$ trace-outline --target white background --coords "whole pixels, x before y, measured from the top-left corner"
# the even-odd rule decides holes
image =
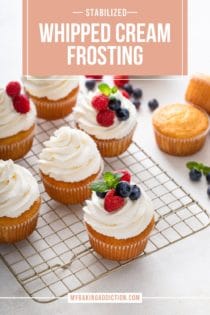
[[[210,300],[200,298],[210,297],[210,228],[154,254],[139,260],[134,263],[87,287],[83,291],[139,291],[145,296],[155,296],[160,298],[144,300],[142,305],[67,305],[65,301],[56,302],[50,305],[40,305],[28,300],[8,301],[0,301],[0,314],[38,314],[45,314],[49,312],[53,314],[68,314],[76,311],[82,314],[106,314],[110,312],[117,314],[151,314],[171,315],[176,314],[180,315],[188,313],[194,315],[210,313]],[[206,208],[210,210],[210,202],[206,194],[206,184],[204,180],[200,183],[194,184],[189,181],[185,164],[190,158],[174,158],[159,152],[155,143],[151,126],[151,115],[147,107],[147,100],[156,97],[162,105],[173,102],[183,102],[188,78],[176,81],[140,81],[134,83],[143,89],[144,97],[139,115],[139,126],[135,138],[142,146],[151,155],[188,191]],[[0,86],[4,87],[9,80],[20,80],[22,65],[21,59],[22,53],[22,23],[21,0],[0,0]],[[189,73],[201,72],[210,73],[210,0],[189,0]],[[24,292],[0,260],[0,296],[25,296]],[[190,159],[201,161],[210,165],[210,141],[209,137],[204,149]],[[182,299],[178,297],[191,297],[201,297],[197,299]],[[171,299],[162,299],[169,295]]]

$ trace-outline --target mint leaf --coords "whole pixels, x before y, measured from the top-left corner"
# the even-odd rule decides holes
[[[204,166],[203,169],[203,174],[206,175],[209,173],[210,173],[210,167],[206,166]]]
[[[117,173],[107,172],[106,171],[103,175],[103,178],[106,183],[106,185],[110,188],[108,189],[115,188],[117,184],[118,184],[121,177],[121,175]]]
[[[200,164],[194,161],[191,161],[186,164],[186,165],[188,169],[193,170],[191,169],[201,170],[201,165],[203,164]]]
[[[113,94],[117,93],[118,89],[116,86],[113,86],[111,90],[112,95]]]
[[[108,188],[106,182],[102,181],[97,181],[93,183],[92,183],[90,187],[92,191],[99,192],[104,192],[108,190]]]
[[[100,92],[106,96],[110,96],[111,92],[112,94],[112,89],[110,88],[108,84],[104,83],[102,83],[98,85],[98,90],[99,88]]]

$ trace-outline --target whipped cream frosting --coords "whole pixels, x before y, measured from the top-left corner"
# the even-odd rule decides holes
[[[12,100],[3,89],[0,89],[0,139],[1,139],[15,135],[22,131],[25,131],[29,129],[34,125],[36,117],[36,110],[34,105],[30,100],[30,110],[28,113],[24,114],[18,113],[14,108]]]
[[[125,121],[119,121],[117,117],[115,117],[113,125],[109,127],[104,127],[98,124],[96,118],[97,112],[92,105],[91,101],[95,94],[91,93],[85,94],[84,92],[81,96],[76,107],[75,107],[73,111],[75,120],[79,127],[90,135],[94,136],[98,139],[104,140],[115,139],[120,139],[128,135],[132,131],[135,126],[137,122],[137,113],[134,105],[118,91],[114,96],[121,101],[122,107],[128,109],[130,114],[129,119]]]
[[[45,97],[53,101],[64,98],[76,88],[79,86],[80,77],[78,76],[61,76],[63,77],[55,76],[50,76],[40,77],[34,76],[31,76],[27,77],[23,77],[22,80],[25,88],[27,92],[33,96],[41,98]]]
[[[44,143],[45,147],[41,153],[39,162],[40,170],[45,174],[56,180],[66,182],[78,182],[87,178],[92,175],[97,174],[101,169],[102,164],[102,160],[99,152],[95,143],[90,136],[83,132],[79,130],[65,126],[55,131],[54,135],[49,140]]]
[[[37,182],[30,172],[22,166],[16,164],[11,160],[4,161],[0,159],[0,217],[5,217],[16,218],[29,209],[40,196]]]
[[[102,234],[111,237],[118,239],[125,239],[136,236],[145,230],[151,221],[154,214],[152,203],[146,193],[141,189],[142,193],[141,197],[135,201],[133,201],[126,197],[126,202],[124,206],[120,209],[116,211],[111,213],[107,212],[104,208],[104,199],[98,198],[95,192],[92,193],[92,199],[86,201],[86,206],[83,208],[84,212],[84,219],[93,229]]]

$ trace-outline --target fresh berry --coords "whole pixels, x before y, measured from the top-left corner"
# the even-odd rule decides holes
[[[131,185],[131,192],[129,196],[129,198],[133,201],[139,199],[141,195],[141,191],[139,187],[137,185],[133,185],[132,187]]]
[[[207,183],[210,184],[210,174],[209,172],[206,176]]]
[[[130,96],[133,92],[133,88],[131,84],[127,83],[123,86],[123,88]]]
[[[141,102],[138,100],[133,100],[133,102],[132,102],[134,106],[135,106],[138,111],[141,105]]]
[[[122,197],[125,198],[129,196],[131,192],[131,188],[130,184],[126,181],[121,181],[117,184],[116,189],[116,193],[117,195]]]
[[[207,191],[208,196],[210,197],[210,186],[208,186]]]
[[[130,182],[131,178],[131,174],[126,170],[119,170],[114,173],[122,174],[121,179],[120,177],[120,181],[123,181]]]
[[[92,78],[97,80],[101,80],[103,77],[103,75],[86,75],[87,78]]]
[[[143,93],[141,89],[139,88],[137,88],[133,90],[133,97],[136,99],[138,99],[142,97]]]
[[[19,95],[21,90],[21,86],[20,86],[19,82],[14,81],[9,83],[8,84],[6,87],[6,91],[7,95],[13,98]]]
[[[94,80],[87,80],[85,83],[85,85],[87,89],[87,90],[91,91],[95,89],[96,83],[96,81]]]
[[[124,86],[125,84],[129,82],[129,77],[125,75],[118,75],[114,76],[114,82],[116,86],[120,88]]]
[[[124,206],[125,201],[124,198],[121,197],[116,195],[115,189],[110,189],[112,190],[108,191],[105,197],[104,203],[104,207],[106,211],[110,212],[115,211],[119,209]]]
[[[102,126],[104,127],[108,127],[112,125],[114,123],[115,113],[113,111],[109,110],[103,110],[105,111],[101,111],[98,113],[96,118],[98,123]]]
[[[94,96],[92,100],[92,105],[96,110],[101,111],[106,110],[108,106],[109,101],[108,97],[102,94],[100,94],[95,96]]]
[[[199,171],[195,169],[192,169],[191,171],[190,169],[189,176],[192,181],[199,181],[201,178],[202,177],[202,173]]]
[[[96,194],[99,198],[104,199],[107,193],[108,192],[98,192],[97,190]]]
[[[124,97],[128,99],[130,98],[130,96],[127,91],[123,90],[121,92]]]
[[[108,104],[109,109],[115,111],[121,108],[121,101],[115,98],[111,98],[109,101],[109,106]]]
[[[116,111],[116,114],[118,118],[120,121],[124,121],[128,119],[130,114],[129,115],[129,111],[128,110],[124,108],[120,108],[120,109]]]
[[[28,112],[29,112],[30,108],[30,103],[28,98],[26,97],[28,96],[23,95],[20,95],[16,96],[13,100],[13,105],[16,111],[22,114],[24,114]]]
[[[158,101],[155,99],[154,99],[150,101],[149,100],[148,105],[151,111],[154,111],[159,105]]]

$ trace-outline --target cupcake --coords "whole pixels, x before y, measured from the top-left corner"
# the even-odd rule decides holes
[[[192,77],[187,88],[186,95],[186,100],[191,103],[192,103],[201,107],[205,110],[210,114],[210,76],[200,74]]]
[[[7,85],[6,90],[0,88],[0,159],[6,160],[11,159],[15,160],[21,158],[26,155],[31,148],[33,141],[34,134],[35,130],[35,126],[36,112],[35,107],[32,102],[29,102],[28,98],[24,95],[20,94],[21,88],[19,82],[11,82]]]
[[[38,185],[35,179],[27,169],[16,164],[11,160],[4,161],[0,159],[0,243],[13,243],[24,239],[32,233],[36,227],[39,210],[41,202]]]
[[[185,156],[193,154],[200,150],[204,144],[209,130],[209,119],[207,114],[199,108],[192,105],[172,104],[173,105],[168,105],[157,110],[155,112],[153,116],[153,123],[154,131],[157,143],[160,149],[165,152],[172,155],[179,156]]]
[[[86,199],[90,197],[91,193],[89,185],[99,176],[103,166],[103,163],[99,152],[94,141],[85,133],[79,130],[68,127],[62,127],[54,133],[50,140],[44,143],[44,148],[40,155],[39,165],[40,167],[41,177],[46,191],[52,199],[65,204],[74,204],[83,202]]]
[[[101,181],[96,182],[91,185],[93,191],[91,200],[87,200],[84,209],[84,222],[86,226],[89,237],[90,243],[93,249],[102,256],[107,259],[116,260],[125,260],[134,258],[144,251],[149,236],[154,226],[154,216],[153,207],[150,200],[144,191],[138,186],[131,181],[131,176],[129,172],[122,170],[113,173],[109,172],[104,173]]]
[[[116,87],[110,88],[107,84],[103,83],[98,86],[99,91],[96,93],[92,93],[84,94],[74,109],[74,117],[77,127],[90,135],[95,141],[102,156],[107,157],[111,157],[118,156],[127,150],[132,141],[133,136],[137,122],[137,113],[134,105],[118,91]]]
[[[23,76],[23,83],[27,94],[32,100],[36,106],[37,112],[38,117],[48,120],[53,120],[62,118],[70,114],[74,105],[76,104],[78,91],[79,91],[79,76],[66,76],[58,77],[60,76],[37,77],[31,76],[27,78]]]

